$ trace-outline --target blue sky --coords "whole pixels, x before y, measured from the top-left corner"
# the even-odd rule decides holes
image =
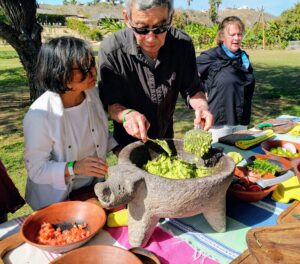
[[[238,7],[247,6],[251,8],[257,9],[261,9],[263,6],[265,11],[273,15],[279,16],[281,12],[287,9],[292,8],[295,4],[300,2],[300,0],[222,0],[222,3],[219,9],[223,9],[227,7]],[[190,8],[195,9],[208,9],[208,0],[192,0]],[[187,0],[174,0],[175,8],[187,8]],[[38,3],[51,4],[62,4],[62,0],[38,0]],[[78,0],[81,2],[91,2],[91,0]]]

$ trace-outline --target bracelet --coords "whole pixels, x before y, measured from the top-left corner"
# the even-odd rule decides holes
[[[74,176],[75,174],[73,169],[74,167],[75,161],[72,161],[67,163],[68,171],[70,176]]]
[[[125,117],[127,117],[125,116],[132,112],[136,111],[132,109],[128,109],[125,113],[122,118],[122,123],[124,124],[126,121]]]

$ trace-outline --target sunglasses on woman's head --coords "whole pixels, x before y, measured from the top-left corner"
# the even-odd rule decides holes
[[[142,35],[146,35],[150,32],[152,32],[156,35],[166,32],[170,27],[170,24],[163,24],[165,25],[158,26],[154,28],[143,28],[145,27],[141,28],[135,27],[131,25],[132,30],[136,33]]]

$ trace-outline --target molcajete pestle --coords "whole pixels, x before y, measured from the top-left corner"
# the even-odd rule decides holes
[[[157,156],[162,150],[153,144],[138,142],[134,142],[124,148],[119,154],[118,165],[109,168],[109,178],[104,182],[95,184],[95,192],[102,205],[106,208],[113,208],[123,204],[128,204],[128,234],[130,244],[134,247],[145,246],[160,218],[178,218],[187,217],[202,213],[207,221],[214,230],[218,232],[224,232],[226,228],[226,192],[231,182],[235,165],[232,159],[226,155],[222,155],[213,166],[213,171],[212,175],[202,178],[186,179],[170,179],[151,174],[142,169],[142,166]],[[185,160],[190,160],[190,154],[183,152],[183,140],[169,140],[167,141],[172,150],[173,154]]]

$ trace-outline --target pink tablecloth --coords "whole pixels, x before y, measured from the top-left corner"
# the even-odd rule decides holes
[[[169,233],[158,226],[157,226],[146,248],[156,254],[160,260],[162,264],[188,264],[192,263],[215,264],[217,262],[206,256],[200,253],[185,241]],[[30,264],[44,264],[49,263],[59,256],[61,254],[55,254],[44,251],[25,243],[24,244],[5,255],[4,259],[5,263]],[[95,237],[84,246],[103,244],[109,244],[128,249],[131,247],[128,241],[127,227],[119,227],[117,228],[105,228],[98,233]],[[7,222],[0,225],[0,240],[11,234],[19,230],[22,223],[26,217],[22,217]]]

